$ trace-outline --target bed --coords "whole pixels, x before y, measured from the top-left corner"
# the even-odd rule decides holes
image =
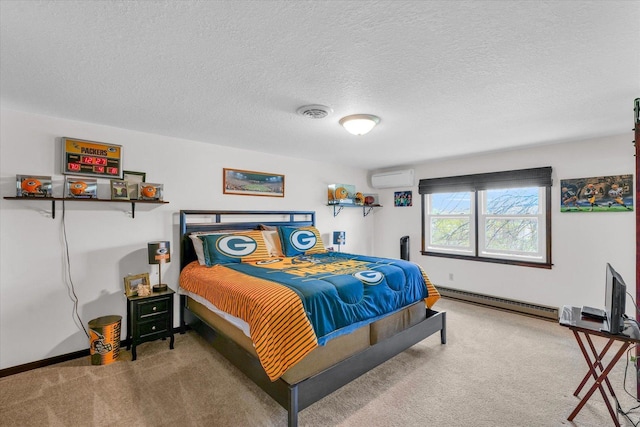
[[[298,426],[298,412],[380,364],[439,331],[441,344],[446,344],[446,313],[430,309],[440,296],[420,267],[406,261],[330,252],[325,250],[315,224],[315,211],[239,211],[181,210],[180,215],[180,316],[181,334],[190,326],[208,341],[227,359],[287,410],[289,427]],[[253,242],[253,246],[241,242]]]

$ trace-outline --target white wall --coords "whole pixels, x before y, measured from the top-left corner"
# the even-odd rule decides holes
[[[54,196],[62,196],[64,178],[60,173],[61,152],[59,138],[63,136],[122,145],[124,169],[147,172],[147,182],[164,183],[164,198],[171,203],[164,205],[136,205],[136,219],[128,217],[129,204],[105,203],[66,203],[65,226],[70,256],[71,276],[79,302],[78,312],[85,327],[88,321],[100,316],[114,314],[123,316],[123,339],[125,335],[126,300],[123,294],[123,276],[149,272],[153,283],[157,280],[157,267],[147,264],[146,247],[148,241],[169,239],[172,243],[172,262],[163,269],[163,281],[176,290],[179,275],[178,210],[188,209],[316,210],[317,225],[329,247],[329,234],[335,230],[345,230],[347,239],[344,251],[371,254],[373,246],[373,214],[363,218],[362,209],[345,209],[334,219],[332,207],[326,206],[326,186],[336,182],[351,183],[367,192],[366,171],[321,163],[246,151],[204,143],[49,117],[35,115],[3,109],[0,114],[0,185],[2,196],[15,196],[16,174],[52,175],[54,180]],[[0,200],[0,368],[6,368],[88,348],[88,340],[73,316],[73,306],[65,268],[62,203],[57,201],[55,220],[49,216],[51,202]],[[222,171],[224,167],[285,174],[285,198],[222,195]],[[99,198],[109,198],[109,181],[99,180]]]
[[[634,213],[603,213],[583,214],[559,212],[559,179],[634,173],[632,134],[613,137],[415,165],[414,207],[393,207],[393,190],[369,190],[366,172],[322,163],[250,152],[216,145],[19,112],[4,109],[0,111],[0,188],[3,196],[14,196],[16,174],[53,175],[55,195],[62,195],[59,137],[65,136],[124,145],[124,169],[147,172],[147,181],[164,183],[166,205],[150,207],[137,204],[135,220],[127,216],[128,204],[105,203],[83,204],[66,203],[65,227],[69,248],[72,278],[79,301],[78,311],[84,325],[93,318],[110,314],[127,315],[122,282],[126,274],[149,272],[153,281],[157,279],[157,268],[146,263],[146,242],[160,239],[172,241],[172,262],[163,269],[163,280],[175,289],[179,274],[177,212],[182,209],[316,210],[318,226],[328,246],[331,231],[346,230],[348,236],[344,251],[398,258],[400,236],[411,235],[411,259],[423,266],[435,284],[547,305],[602,305],[605,262],[611,262],[624,278],[632,293],[635,288]],[[419,254],[421,237],[420,208],[417,179],[534,167],[553,166],[553,268],[549,270],[423,256]],[[57,203],[56,219],[49,218],[50,202],[0,200],[0,369],[88,348],[88,340],[73,317],[73,307],[65,271],[61,202]],[[222,195],[222,167],[281,173],[287,177],[285,198]],[[383,206],[364,218],[361,209],[345,209],[336,217],[326,203],[326,186],[338,182],[351,183],[366,192],[378,192]],[[108,180],[100,180],[99,197],[109,198]]]
[[[410,234],[411,246],[411,260],[420,264],[436,285],[557,307],[567,304],[602,307],[604,303],[605,265],[609,261],[623,277],[631,294],[635,296],[635,212],[599,213],[560,213],[560,180],[565,179],[634,173],[635,156],[631,133],[619,136],[540,147],[415,165],[416,184],[413,188],[414,202],[412,207],[393,207],[393,190],[378,190],[384,207],[375,215],[376,235],[374,253],[380,256],[399,256],[399,237]],[[418,179],[540,167],[552,166],[552,256],[553,266],[551,270],[425,256],[421,255],[421,202],[418,190]],[[631,316],[635,313],[628,298],[627,311]]]

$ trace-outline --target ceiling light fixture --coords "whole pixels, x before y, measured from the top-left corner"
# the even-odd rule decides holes
[[[354,115],[346,116],[342,118],[339,122],[348,132],[354,135],[362,135],[366,134],[370,131],[380,122],[380,118],[374,115],[366,114],[356,114]]]

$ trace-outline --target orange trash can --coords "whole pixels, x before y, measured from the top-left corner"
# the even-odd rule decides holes
[[[119,355],[120,344],[121,322],[122,317],[117,315],[110,315],[97,318],[92,320],[88,323],[89,327],[91,364],[94,365],[106,365],[116,361]]]

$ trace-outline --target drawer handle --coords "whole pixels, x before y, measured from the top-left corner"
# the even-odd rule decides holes
[[[156,330],[156,326],[152,326],[152,328],[151,329],[155,331]]]
[[[153,306],[152,310],[155,311],[157,310],[157,307],[155,306]]]

